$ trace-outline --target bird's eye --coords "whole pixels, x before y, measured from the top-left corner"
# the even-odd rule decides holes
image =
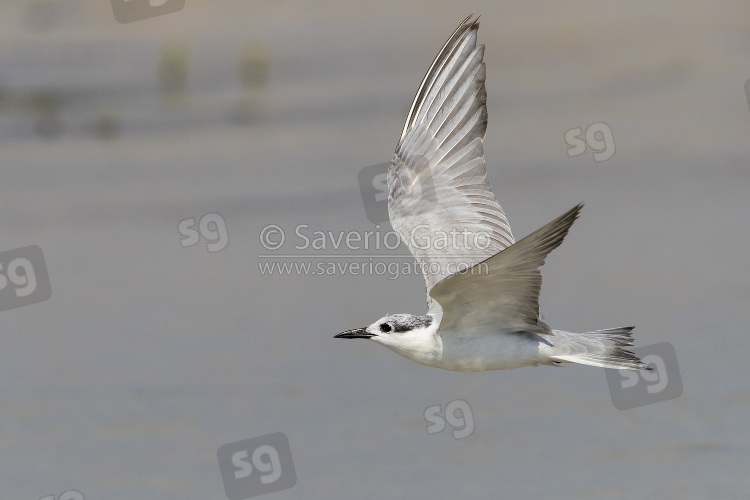
[[[387,333],[391,332],[392,329],[390,325],[386,323],[384,323],[380,325],[380,327],[381,331]]]

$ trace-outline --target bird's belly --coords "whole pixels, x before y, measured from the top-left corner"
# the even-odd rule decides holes
[[[450,334],[443,336],[442,354],[433,366],[454,371],[477,371],[510,369],[538,365],[541,361],[538,343],[522,335],[508,334],[499,334],[483,337],[470,337],[462,338]]]

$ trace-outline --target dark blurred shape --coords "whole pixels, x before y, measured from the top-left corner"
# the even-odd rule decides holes
[[[268,79],[269,61],[270,59],[268,50],[265,44],[257,42],[247,42],[243,48],[239,66],[239,73],[241,82],[244,88],[249,89],[263,88],[267,85]]]
[[[0,83],[0,112],[5,111],[6,106],[7,106],[9,98],[9,94],[8,90],[4,85]]]
[[[59,136],[63,129],[63,125],[59,115],[59,111],[61,103],[60,97],[52,91],[46,90],[37,92],[32,95],[31,102],[32,107],[37,116],[34,126],[34,130],[36,134],[42,137],[51,139]]]
[[[189,50],[186,44],[180,41],[166,41],[161,52],[157,70],[157,74],[160,90],[164,93],[176,93],[185,91],[187,79],[187,73],[189,54]]]
[[[267,87],[270,62],[269,50],[263,42],[246,42],[241,52],[238,70],[242,91],[240,98],[230,111],[230,118],[237,123],[246,124],[256,121],[261,113],[266,97],[265,88]]]
[[[243,96],[234,104],[233,104],[229,112],[229,120],[240,125],[246,125],[255,122],[259,117],[263,107],[262,99],[256,96]]]
[[[116,115],[112,113],[102,112],[96,118],[93,128],[94,136],[100,140],[107,140],[116,138],[120,134],[121,126],[120,121]]]

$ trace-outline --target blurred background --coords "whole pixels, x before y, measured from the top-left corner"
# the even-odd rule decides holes
[[[750,74],[750,11],[747,2],[610,1],[453,3],[421,0],[372,2],[233,0],[186,3],[181,11],[120,24],[110,2],[87,0],[2,0],[0,9],[0,253],[36,244],[42,251],[52,292],[50,299],[0,312],[0,497],[12,498],[72,497],[74,489],[87,499],[226,499],[216,451],[225,444],[278,432],[288,436],[297,482],[273,498],[746,498],[750,491],[749,348],[750,105],[743,89]],[[376,231],[366,215],[357,179],[360,169],[390,160],[414,94],[433,57],[459,22],[473,10],[482,15],[479,42],[486,44],[489,125],[485,145],[489,181],[519,239],[581,201],[587,204],[567,239],[547,260],[541,304],[547,323],[577,332],[636,324],[636,347],[669,341],[674,347],[684,387],[681,397],[624,411],[614,409],[604,369],[579,366],[529,368],[500,372],[454,373],[421,366],[371,343],[333,340],[334,333],[371,323],[388,312],[425,313],[424,286],[421,276],[263,274],[258,264],[270,261],[259,237],[271,223],[287,233],[279,262],[368,261],[372,252],[296,249],[295,227],[307,224],[306,234]],[[424,410],[460,399],[470,405],[475,432],[458,440],[449,429],[429,434]],[[595,126],[608,151],[595,160],[596,144],[580,143],[589,125]],[[378,250],[385,260],[406,250]]]

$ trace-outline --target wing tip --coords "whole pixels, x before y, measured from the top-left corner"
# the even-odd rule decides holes
[[[441,50],[435,58],[423,79],[413,101],[396,148],[397,151],[408,131],[414,125],[413,120],[415,116],[415,110],[418,110],[418,105],[426,84],[430,81],[430,77],[437,63],[444,54],[446,49],[453,46],[457,43],[469,33],[478,31],[480,15],[473,12],[462,21],[442,47]]]
[[[479,27],[480,23],[480,15],[475,11],[466,17],[458,26],[453,33],[452,37],[460,32],[464,34],[471,31],[477,31]]]
[[[577,220],[583,207],[584,207],[584,203],[580,202],[557,219],[562,220],[568,221],[570,218],[570,224]]]
[[[570,228],[573,224],[579,217],[584,204],[582,201],[575,206],[549,224],[554,227],[559,227],[563,233],[563,237],[565,236]]]
[[[478,29],[480,23],[479,20],[481,16],[475,11],[464,19],[460,26],[462,27],[468,24],[470,29],[474,30]]]

